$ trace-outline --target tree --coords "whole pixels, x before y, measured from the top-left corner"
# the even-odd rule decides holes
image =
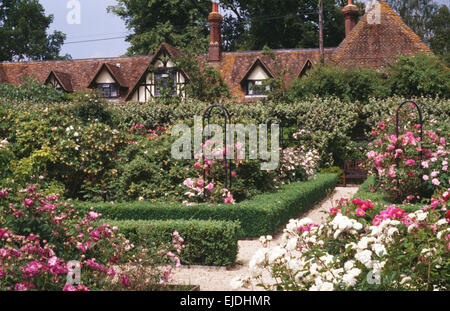
[[[51,34],[47,35],[47,30],[53,21],[53,15],[46,16],[44,9],[38,0],[0,0],[0,61],[31,60],[46,60],[58,58],[61,47],[67,36],[60,31],[56,31]]]
[[[434,15],[431,20],[430,27],[433,29],[434,35],[430,40],[430,45],[433,51],[441,57],[447,64],[448,67],[450,63],[450,9],[444,5],[440,7],[438,14]]]
[[[220,4],[223,10],[223,46],[225,51],[250,50],[260,50],[266,45],[272,49],[285,48],[313,48],[318,47],[319,40],[318,21],[318,0],[221,0]],[[201,47],[203,52],[207,51],[209,39],[209,27],[208,16],[211,10],[211,0],[190,1],[184,0],[117,0],[118,5],[108,7],[108,11],[117,15],[124,20],[128,28],[134,32],[127,40],[132,44],[128,51],[128,55],[150,54],[154,52],[158,45],[163,41],[182,49],[188,47],[194,39],[201,39]],[[341,9],[347,4],[347,0],[323,0],[324,16],[324,42],[326,47],[334,47],[340,44],[345,36],[345,29]]]
[[[286,0],[282,1],[270,0],[224,0],[220,2],[227,13],[224,18],[224,36],[225,50],[260,50],[266,45],[272,49],[283,48],[315,48],[319,46],[318,7],[318,0]],[[324,18],[324,44],[328,47],[335,47],[344,39],[345,35],[344,21],[340,10],[347,4],[347,0],[323,0]]]
[[[399,14],[402,19],[425,43],[429,44],[433,51],[435,53],[439,55],[448,62],[450,46],[450,15],[449,8],[445,5],[439,5],[435,0],[411,0],[407,1],[387,0],[387,3]]]
[[[201,47],[202,51],[207,51],[208,43],[208,15],[211,10],[211,2],[208,0],[197,1],[175,0],[117,0],[117,5],[108,7],[108,12],[112,12],[120,17],[125,21],[127,28],[135,32],[126,39],[132,44],[128,51],[127,55],[147,55],[153,53],[162,42],[168,43],[181,49],[188,47],[195,38],[202,38]]]

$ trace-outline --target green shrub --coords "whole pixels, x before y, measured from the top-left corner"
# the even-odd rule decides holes
[[[186,248],[182,250],[180,257],[182,264],[193,265],[227,266],[235,263],[238,251],[238,241],[240,226],[239,222],[221,221],[180,220],[155,221],[129,220],[123,221],[106,221],[113,226],[117,226],[120,230],[133,244],[146,246],[144,245],[154,243],[158,245],[164,243],[170,243],[172,240],[172,234],[175,230],[184,238],[185,242]]]
[[[26,78],[20,86],[16,86],[9,84],[0,84],[0,100],[9,100],[15,102],[29,101],[33,102],[42,103],[65,102],[67,98],[65,93],[58,91],[53,87],[42,84],[38,81],[31,78]]]
[[[318,66],[309,71],[306,76],[296,80],[290,90],[289,95],[293,99],[298,98],[302,98],[314,96],[327,97],[336,97],[344,101],[355,101],[368,102],[370,97],[386,97],[389,93],[381,74],[371,69],[365,68],[344,68],[328,65],[326,66]]]
[[[344,183],[343,182],[343,169],[339,168],[341,167],[334,166],[332,167],[326,168],[322,168],[320,171],[321,174],[336,174],[338,179],[337,178],[337,183],[340,184]]]
[[[395,94],[409,97],[414,96],[429,96],[445,98],[450,97],[450,70],[443,62],[433,55],[418,54],[410,57],[400,57],[398,61],[391,66],[388,71],[389,75],[389,83],[393,94]]]
[[[120,203],[115,204],[107,203],[92,204],[79,202],[74,203],[79,210],[89,211],[91,206],[107,218],[117,220],[150,220],[187,219],[233,221],[239,221],[242,228],[242,238],[253,237],[259,237],[263,235],[273,234],[291,218],[312,207],[327,195],[327,193],[335,188],[338,179],[334,173],[324,175],[318,175],[310,181],[290,184],[282,186],[277,192],[258,195],[251,199],[234,205],[224,205],[202,204],[190,206],[186,206],[179,203],[168,203],[158,202],[154,203],[146,202]]]
[[[79,92],[72,94],[68,95],[71,101],[70,104],[65,105],[65,110],[68,115],[72,115],[84,122],[88,122],[97,120],[97,122],[105,123],[109,125],[112,125],[111,121],[112,117],[112,112],[109,110],[105,100],[96,92],[91,91],[89,92]]]

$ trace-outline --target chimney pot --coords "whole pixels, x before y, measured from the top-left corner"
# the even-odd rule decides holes
[[[219,8],[218,3],[213,1],[212,4],[212,12],[215,13],[219,13]]]
[[[345,26],[346,36],[348,36],[351,32],[355,26],[356,24],[357,17],[359,16],[359,9],[352,2],[352,0],[348,0],[348,5],[343,8],[342,11],[345,21]]]
[[[223,18],[219,11],[219,6],[218,2],[212,1],[212,12],[210,13],[208,18],[210,23],[210,32],[209,55],[209,62],[217,62],[221,60],[222,46],[222,29],[221,31]]]

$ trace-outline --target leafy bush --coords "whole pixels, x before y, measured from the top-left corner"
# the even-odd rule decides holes
[[[356,102],[354,101],[367,102],[370,97],[385,97],[389,94],[389,90],[385,85],[382,74],[367,68],[344,68],[327,65],[328,66],[318,66],[309,71],[306,76],[296,80],[289,92],[289,96],[293,99],[318,96],[326,98],[329,97],[336,97],[343,101]]]
[[[389,75],[389,83],[393,94],[410,97],[415,96],[430,96],[444,98],[450,97],[450,70],[445,64],[436,57],[432,55],[419,54],[408,57],[400,57],[398,61],[391,66],[388,71]]]
[[[239,222],[220,221],[180,220],[154,221],[132,220],[126,220],[122,221],[107,221],[113,226],[117,226],[124,235],[135,245],[146,245],[150,243],[163,244],[170,243],[172,239],[172,233],[176,230],[183,238],[185,247],[180,258],[182,264],[197,265],[225,266],[234,264],[238,253],[238,241],[240,226]]]
[[[144,202],[120,203],[101,203],[93,204],[78,202],[74,203],[79,210],[89,211],[92,205],[97,211],[102,213],[106,218],[116,220],[145,220],[190,219],[228,221],[237,221],[241,223],[243,237],[256,237],[267,234],[272,234],[290,218],[295,216],[311,207],[326,196],[328,192],[334,189],[336,185],[336,174],[318,175],[314,178],[306,182],[294,183],[282,186],[277,192],[257,195],[251,199],[232,206],[223,204],[218,205],[208,204],[203,204],[188,206],[178,203],[168,203],[158,202],[154,203]]]
[[[337,176],[337,180],[338,184],[342,184],[343,182],[343,169],[339,167],[335,166],[332,167],[320,169],[320,173],[323,174],[336,174]]]
[[[27,101],[42,103],[65,102],[67,98],[65,93],[58,91],[53,87],[42,84],[38,81],[31,78],[28,78],[23,81],[20,86],[16,86],[8,84],[0,84],[0,101],[7,101],[18,102]]]
[[[424,131],[422,141],[419,134],[421,126],[415,122],[404,120],[400,121],[402,134],[397,137],[394,129],[395,117],[385,122],[380,122],[377,128],[373,131],[373,135],[376,140],[368,146],[370,150],[367,154],[369,167],[372,173],[377,175],[377,183],[376,188],[387,195],[392,202],[415,201],[425,198],[430,198],[434,194],[450,187],[448,170],[449,152],[447,148],[448,134],[441,129]],[[407,115],[414,120],[415,113]]]

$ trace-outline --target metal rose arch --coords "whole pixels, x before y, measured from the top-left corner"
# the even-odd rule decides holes
[[[417,109],[419,115],[420,135],[420,147],[422,147],[423,143],[423,116],[421,107],[415,102],[410,100],[408,100],[399,105],[399,106],[396,111],[396,135],[398,139],[400,133],[399,122],[399,113],[402,108],[403,107],[407,104],[411,104],[413,106]],[[419,154],[421,161],[422,159],[422,149],[420,149]]]
[[[211,116],[214,110],[219,110],[224,120],[224,124],[225,134],[223,138],[223,145],[226,151],[232,141],[228,125],[231,124],[231,117],[229,111],[222,105],[212,105],[205,110],[202,121],[203,127],[203,134],[207,125],[211,125]],[[228,191],[231,191],[232,183],[232,160],[226,158],[227,151],[224,156],[225,156],[224,171],[225,171],[224,186]],[[207,165],[203,165],[203,177],[206,182],[207,176],[206,172],[207,168]],[[202,133],[202,145],[205,146],[205,137]],[[204,152],[202,152],[203,163],[206,163],[205,158]]]

